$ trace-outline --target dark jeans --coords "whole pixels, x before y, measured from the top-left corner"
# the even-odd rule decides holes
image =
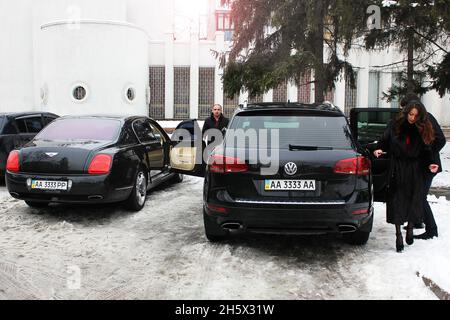
[[[437,231],[437,226],[434,218],[433,213],[427,199],[428,194],[432,184],[432,181],[436,175],[430,172],[425,173],[424,186],[424,201],[423,205],[424,211],[424,222],[426,226],[426,231],[428,232],[432,232]]]

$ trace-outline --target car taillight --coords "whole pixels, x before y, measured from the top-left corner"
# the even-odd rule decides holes
[[[101,154],[99,154],[94,157],[89,166],[88,171],[89,174],[97,175],[106,174],[110,172],[112,162],[112,158],[111,155]]]
[[[351,213],[354,215],[360,215],[369,214],[369,209],[359,209],[361,210],[356,210]]]
[[[226,208],[219,206],[211,204],[207,204],[207,208],[211,211],[213,211],[219,213],[226,214],[227,212]]]
[[[209,158],[208,165],[210,171],[216,173],[239,173],[248,171],[248,167],[246,163],[242,160],[238,158],[232,157],[228,157],[221,155],[213,155]]]
[[[358,175],[362,176],[369,175],[370,171],[370,160],[366,158],[361,156],[362,157],[358,157],[341,160],[336,164],[334,169],[334,173],[343,174],[347,174]]]
[[[20,158],[19,152],[17,151],[11,151],[9,155],[7,161],[6,170],[10,172],[19,172],[20,168],[19,162]]]

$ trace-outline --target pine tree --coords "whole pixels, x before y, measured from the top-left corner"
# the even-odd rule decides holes
[[[377,49],[396,48],[405,55],[404,60],[395,63],[400,66],[406,65],[406,72],[402,72],[400,84],[393,86],[385,96],[389,101],[398,96],[403,96],[407,93],[415,93],[421,95],[432,89],[437,89],[442,96],[448,89],[448,80],[440,78],[448,72],[448,58],[445,66],[445,60],[436,61],[436,58],[448,53],[445,46],[449,38],[449,24],[450,14],[449,10],[450,0],[406,0],[394,1],[378,0],[374,2],[381,8],[382,29],[372,29],[366,36],[365,41],[367,49]],[[435,79],[433,83],[427,84],[424,80],[428,77]],[[447,88],[444,86],[447,80]]]
[[[235,29],[233,45],[230,53],[222,56],[222,65],[224,69],[224,88],[229,97],[239,93],[242,88],[248,91],[250,96],[261,94],[289,80],[294,80],[299,85],[304,85],[302,81],[303,75],[314,70],[315,102],[323,102],[325,93],[334,87],[334,82],[344,73],[355,87],[355,79],[352,65],[339,57],[346,57],[353,41],[366,29],[367,9],[372,1],[360,0],[351,1],[345,0],[221,0],[231,6],[231,14]],[[325,62],[324,44],[329,53]]]

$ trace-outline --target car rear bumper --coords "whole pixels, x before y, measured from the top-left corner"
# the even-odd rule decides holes
[[[252,202],[247,200],[246,202],[236,200],[234,203],[209,203],[205,204],[205,211],[211,220],[224,229],[235,230],[242,230],[257,233],[314,235],[322,234],[350,233],[360,230],[370,232],[372,229],[370,222],[373,215],[373,207],[369,203],[365,204],[350,204],[338,201],[332,202],[265,202]],[[354,212],[367,209],[367,213],[361,214],[354,214]]]
[[[6,185],[9,192],[14,198],[27,201],[61,203],[83,204],[96,203],[110,203],[122,201],[128,198],[133,188],[131,187],[117,189],[112,186],[110,176],[108,175],[88,175],[66,176],[56,176],[36,175],[21,173],[14,173],[6,172]],[[28,179],[56,181],[71,181],[71,188],[67,191],[54,191],[32,190],[27,183]]]

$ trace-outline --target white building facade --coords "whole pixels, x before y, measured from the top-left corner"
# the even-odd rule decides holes
[[[226,115],[230,115],[239,103],[284,101],[311,103],[314,99],[313,75],[305,75],[304,85],[298,86],[288,83],[251,100],[245,92],[230,100],[223,94],[222,71],[212,51],[226,52],[231,44],[231,34],[227,8],[220,7],[220,0],[201,0],[193,1],[171,0],[164,1],[152,0],[0,0],[0,97],[0,112],[27,111],[33,110],[53,112],[60,115],[79,114],[143,114],[158,119],[172,119],[203,118],[209,115],[210,107],[217,102],[224,105]],[[326,97],[347,112],[351,107],[396,107],[398,102],[389,103],[382,99],[383,94],[397,81],[398,69],[387,70],[379,67],[403,60],[394,50],[376,53],[361,51],[353,51],[348,59],[357,69],[357,89],[352,89],[344,78],[336,83],[336,89]],[[423,102],[443,125],[450,125],[450,96],[439,97],[437,93],[431,92],[423,97]]]

